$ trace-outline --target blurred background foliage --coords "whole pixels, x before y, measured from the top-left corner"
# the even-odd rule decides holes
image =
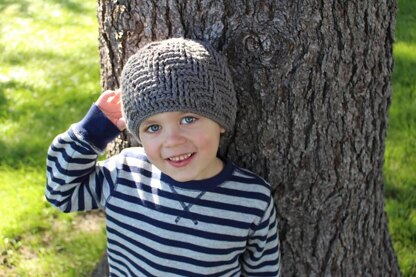
[[[62,214],[46,203],[43,197],[45,177],[45,162],[47,148],[55,135],[66,130],[69,125],[81,119],[100,92],[98,45],[98,25],[95,13],[96,1],[66,0],[21,0],[17,1],[0,0],[0,99],[0,276],[89,276],[95,264],[105,250],[105,239],[104,220],[101,213]],[[402,272],[404,276],[416,276],[416,32],[416,0],[398,0],[399,7],[394,51],[395,65],[393,79],[393,94],[386,145],[384,174],[385,180],[386,211],[389,217],[389,227]]]

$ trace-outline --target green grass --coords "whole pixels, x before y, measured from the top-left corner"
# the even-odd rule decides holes
[[[21,1],[0,1],[1,18],[0,27],[0,200],[0,276],[88,276],[105,249],[105,235],[102,216],[98,214],[62,214],[46,202],[43,196],[45,180],[45,164],[47,147],[55,135],[63,131],[72,123],[80,119],[99,94],[98,24],[95,15],[95,1],[48,1],[25,0]],[[91,227],[84,222],[92,222]]]
[[[0,5],[3,20],[0,24],[0,50],[2,54],[0,58],[0,95],[1,105],[0,144],[1,162],[15,165],[16,161],[36,166],[44,157],[44,151],[39,151],[45,148],[54,135],[70,122],[79,118],[92,101],[99,90],[99,75],[97,45],[98,29],[94,15],[94,3],[79,1],[77,5],[72,1],[60,1],[68,4],[56,4],[57,1],[21,1],[17,3],[11,1]],[[73,6],[79,6],[75,10]]]
[[[0,221],[0,276],[88,276],[105,248],[105,235],[102,217],[94,213],[83,214],[62,214],[45,202],[43,195],[45,175],[44,168],[47,148],[54,136],[82,117],[99,94],[98,24],[95,15],[95,1],[68,0],[47,0],[43,1],[29,0],[2,0],[0,4],[1,19],[0,24]],[[389,218],[389,228],[402,271],[404,276],[416,276],[416,86],[416,0],[399,0],[399,10],[394,51],[395,61],[393,94],[385,156],[386,208]]]
[[[389,226],[390,232],[403,276],[416,276],[416,112],[416,12],[416,2],[412,0],[399,0],[399,7],[394,50],[395,65],[393,77],[393,99],[389,114],[389,125],[386,143],[385,162],[384,173],[386,186],[385,190],[386,200],[386,208],[389,218]]]

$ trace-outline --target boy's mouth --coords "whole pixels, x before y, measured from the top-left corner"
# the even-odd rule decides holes
[[[186,153],[188,154],[184,154],[177,156],[170,157],[167,159],[174,162],[178,162],[183,161],[189,158],[194,154],[192,153]]]

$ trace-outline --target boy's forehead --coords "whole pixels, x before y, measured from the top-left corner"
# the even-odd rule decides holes
[[[204,118],[215,122],[215,121],[205,116],[194,112],[180,111],[169,111],[167,112],[157,113],[148,117],[142,121],[142,124],[147,124],[157,122],[161,122],[165,121],[176,120],[188,115],[190,116],[194,116],[200,118]]]
[[[182,114],[184,114],[184,112],[178,111],[170,111],[168,112],[163,112],[154,114],[146,118],[144,121],[151,121],[155,119],[162,118],[168,118]]]
[[[148,117],[147,118],[143,120],[143,123],[158,121],[164,121],[175,118],[180,117],[187,114],[197,115],[198,114],[188,112],[180,111],[169,111],[167,112],[157,113]]]

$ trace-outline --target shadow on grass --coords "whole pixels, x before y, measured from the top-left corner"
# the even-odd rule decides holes
[[[396,143],[400,143],[400,137],[408,137],[416,135],[416,115],[415,111],[416,101],[416,93],[415,89],[416,85],[416,58],[405,51],[396,51],[394,58],[395,62],[393,76],[393,85],[392,104],[389,111],[389,117],[388,138]],[[396,138],[398,138],[397,142],[396,142]]]
[[[45,51],[28,49],[24,49],[24,51],[20,50],[16,50],[12,52],[7,54],[7,56],[2,57],[2,63],[7,64],[11,66],[25,66],[31,63],[37,62],[39,65],[47,63],[50,63],[54,61],[59,61],[76,59],[68,54],[64,54],[50,51]]]
[[[79,13],[81,14],[85,13],[89,11],[84,5],[80,5],[79,1],[63,0],[48,0],[47,2],[58,4],[65,9],[75,13]]]
[[[414,212],[416,209],[416,183],[414,184],[408,184],[405,186],[398,187],[391,184],[387,184],[385,192],[385,205],[388,216],[390,233],[396,253],[398,257],[401,270],[404,277],[416,276],[416,245],[415,247],[416,236],[415,231],[416,227],[416,223],[414,219]]]
[[[5,91],[4,90],[8,85],[9,84],[0,83],[0,119],[5,117],[7,114],[8,101],[5,95]],[[6,83],[8,83],[7,81]]]
[[[19,13],[25,16],[30,16],[29,11],[30,1],[22,0],[16,2],[15,0],[4,0],[0,2],[0,12],[2,12],[11,6],[14,6]]]
[[[394,84],[397,84],[401,86],[410,86],[415,84],[416,70],[416,59],[399,51],[395,51],[394,60],[395,63],[394,66],[393,76]]]
[[[47,148],[52,140],[58,133],[62,132],[73,123],[79,121],[99,94],[99,73],[98,66],[93,59],[81,59],[77,56],[69,57],[63,54],[37,51],[33,51],[21,55],[17,52],[16,57],[7,57],[5,64],[16,66],[39,63],[41,68],[35,70],[45,71],[47,84],[39,84],[35,82],[22,80],[17,76],[10,75],[9,80],[0,82],[0,120],[2,127],[0,141],[0,164],[4,164],[15,168],[30,165],[35,166],[44,165]],[[48,64],[41,64],[46,59]],[[92,50],[86,49],[87,53]]]
[[[416,29],[414,28],[414,24],[416,20],[416,15],[414,11],[416,10],[416,1],[412,0],[399,0],[398,14],[397,16],[398,18],[396,28],[396,32],[395,37],[396,35],[397,40],[408,43],[414,43],[416,40]]]
[[[82,119],[83,114],[87,111],[91,103],[91,98],[86,95],[75,99],[67,99],[63,104],[51,104],[46,108],[41,105],[32,104],[22,105],[17,111],[13,111],[8,121],[13,129],[12,133],[0,139],[0,154],[1,152],[0,163],[14,168],[22,166],[43,166],[45,162],[48,147],[53,138],[59,133],[64,131],[62,126],[68,127],[72,123]],[[72,112],[71,117],[72,121],[67,114]],[[73,107],[77,107],[76,112]]]
[[[416,208],[416,183],[414,184],[409,183],[405,185],[400,186],[396,186],[390,182],[389,181],[385,181],[385,185],[384,194],[386,199],[391,200],[395,200],[404,205],[406,206],[406,209],[404,210],[403,211],[409,214],[413,212]]]
[[[0,82],[0,120],[5,119],[10,120],[14,120],[10,117],[14,116],[12,111],[13,107],[10,105],[12,104],[6,96],[6,92],[7,90],[11,90],[16,91],[16,90],[23,91],[33,91],[36,89],[31,85],[29,85],[20,81],[16,80],[6,80],[8,81]]]

